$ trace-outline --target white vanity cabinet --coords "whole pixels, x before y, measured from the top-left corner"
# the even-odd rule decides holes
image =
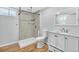
[[[61,50],[64,51],[65,40],[63,36],[58,34],[58,37],[56,41],[56,47]]]
[[[78,45],[79,47],[78,42],[78,38],[69,36],[65,36],[65,51],[68,52],[78,52]]]
[[[50,46],[49,49],[51,51],[58,52],[56,51],[63,52],[61,51],[66,52],[78,52],[79,50],[79,38],[77,37],[65,35],[54,33],[50,32],[49,34],[48,41],[48,46]]]
[[[64,51],[64,44],[65,40],[64,42],[64,37],[61,35],[53,33],[49,33],[48,44],[53,46],[63,51]]]
[[[50,33],[49,32],[48,39],[48,44],[52,45],[56,47],[56,42],[57,38],[56,34]]]

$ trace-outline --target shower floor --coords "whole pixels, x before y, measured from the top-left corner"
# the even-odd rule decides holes
[[[42,48],[36,48],[36,43],[34,43],[24,48],[20,48],[18,44],[13,44],[8,46],[2,47],[0,48],[0,52],[47,52],[48,50],[48,45],[46,43],[45,46]]]

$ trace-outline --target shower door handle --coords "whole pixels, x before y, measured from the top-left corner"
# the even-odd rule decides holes
[[[18,25],[17,23],[16,26]]]
[[[35,30],[37,28],[36,24],[35,26]]]

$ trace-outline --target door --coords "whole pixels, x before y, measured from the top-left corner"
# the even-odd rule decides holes
[[[66,37],[65,38],[65,51],[68,52],[78,52],[78,38],[68,36]]]
[[[39,14],[32,14],[32,16],[33,20],[31,21],[35,21],[34,28],[34,32],[36,38],[38,35],[38,31],[40,28],[39,29],[40,25],[40,18]]]
[[[20,21],[19,22],[20,27],[19,25],[20,33],[20,40],[25,39],[32,37],[35,37],[35,34],[38,32],[35,32],[38,26],[36,23],[37,23],[36,19],[37,20],[39,19],[33,18],[33,14],[31,13],[26,12],[22,12],[19,17]]]
[[[31,13],[23,12],[22,12],[19,17],[20,21],[19,22],[20,34],[20,40],[30,38],[28,37],[33,37],[34,28],[33,27],[34,25],[31,21],[32,17]]]

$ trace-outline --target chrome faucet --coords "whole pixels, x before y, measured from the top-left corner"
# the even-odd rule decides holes
[[[68,33],[68,29],[62,28],[62,32]]]
[[[65,28],[62,28],[62,32],[65,32]]]
[[[67,28],[65,32],[68,33],[68,29]]]

